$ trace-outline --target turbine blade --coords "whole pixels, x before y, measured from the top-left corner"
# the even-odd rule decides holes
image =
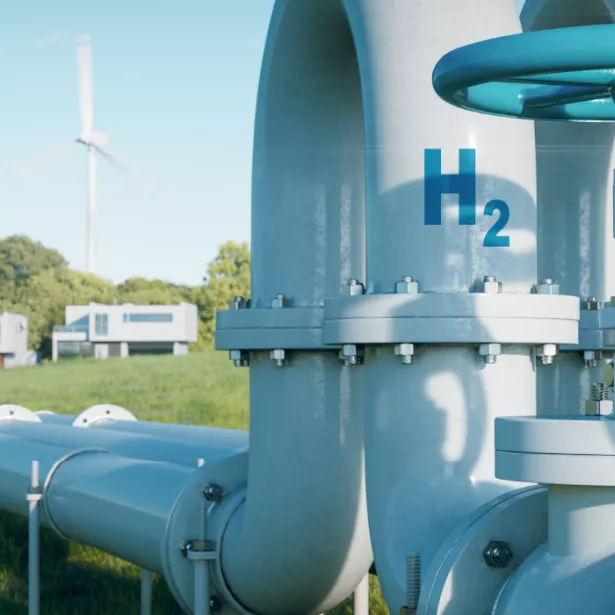
[[[151,195],[153,195],[158,192],[159,185],[148,178],[142,173],[118,158],[103,148],[92,145],[93,149],[102,156],[112,165],[126,176],[131,181],[140,188]]]
[[[15,180],[20,180],[29,175],[38,169],[52,163],[66,153],[74,148],[77,144],[74,140],[44,154],[38,156],[28,162],[13,168],[10,171],[11,178]]]
[[[77,41],[77,59],[78,81],[79,99],[81,118],[81,138],[85,137],[92,131],[93,125],[93,94],[92,71],[92,62],[91,39],[88,37],[80,37]]]

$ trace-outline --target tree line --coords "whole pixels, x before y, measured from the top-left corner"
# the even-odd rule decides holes
[[[233,296],[250,296],[250,252],[248,244],[229,241],[222,245],[217,255],[208,265],[202,284],[195,286],[179,285],[155,279],[151,280],[140,277],[130,278],[118,285],[97,276],[69,268],[67,261],[58,251],[47,247],[23,235],[13,235],[0,241],[0,312],[8,311],[25,315],[29,321],[29,346],[47,357],[51,355],[51,335],[55,325],[64,324],[64,309],[66,305],[85,304],[92,302],[107,304],[130,302],[136,304],[175,304],[186,302],[197,304],[199,318],[199,340],[196,345],[202,349],[212,345],[215,328],[215,312],[224,309]]]

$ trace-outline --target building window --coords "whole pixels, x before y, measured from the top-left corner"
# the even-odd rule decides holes
[[[173,315],[170,313],[145,313],[141,314],[135,313],[125,313],[123,316],[123,322],[140,323],[168,323],[173,321]]]
[[[108,335],[108,314],[95,314],[95,335]]]

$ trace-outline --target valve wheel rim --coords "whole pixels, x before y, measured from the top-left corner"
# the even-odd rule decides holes
[[[446,102],[467,110],[513,118],[573,121],[615,121],[615,104],[613,91],[615,87],[615,24],[554,29],[502,37],[476,43],[456,49],[443,56],[434,69],[432,80],[435,91]]]

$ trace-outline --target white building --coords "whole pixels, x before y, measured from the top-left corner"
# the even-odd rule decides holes
[[[23,315],[4,312],[0,317],[0,368],[7,368],[24,365],[28,365],[36,362],[35,353],[28,352],[28,319]]]
[[[188,343],[197,341],[198,318],[196,305],[184,303],[177,305],[136,305],[128,303],[120,305],[107,305],[92,303],[88,305],[65,306],[65,325],[54,327],[52,338],[52,357],[54,362],[63,356],[93,356],[97,358],[124,357],[134,354],[158,354],[171,353],[176,355],[188,353]]]

